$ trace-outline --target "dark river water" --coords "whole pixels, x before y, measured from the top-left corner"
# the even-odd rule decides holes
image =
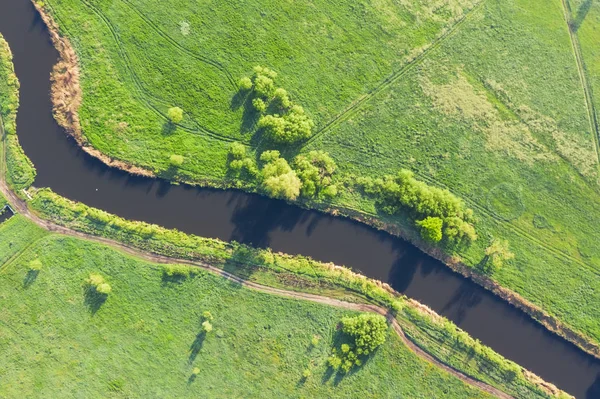
[[[559,337],[550,333],[525,314],[420,251],[405,241],[352,221],[298,208],[280,201],[236,191],[224,191],[171,185],[163,181],[137,177],[108,167],[82,152],[52,118],[49,94],[49,74],[58,57],[43,23],[28,0],[0,0],[0,31],[11,46],[17,74],[21,84],[20,105],[17,122],[18,134],[25,152],[36,166],[38,173],[35,186],[49,187],[61,195],[133,220],[141,220],[199,235],[269,247],[286,253],[307,255],[319,260],[348,266],[368,276],[388,283],[401,292],[429,306],[504,356],[516,362],[579,398],[600,398],[600,362]]]

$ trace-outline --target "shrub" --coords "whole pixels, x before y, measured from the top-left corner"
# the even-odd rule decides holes
[[[266,193],[273,197],[289,200],[293,200],[297,198],[300,192],[301,181],[296,174],[291,168],[285,159],[279,157],[279,151],[273,150],[271,151],[266,151],[261,154],[261,161],[266,162],[262,170],[262,175],[263,179],[262,186]]]
[[[92,273],[86,281],[87,285],[92,289],[98,294],[105,295],[111,294],[112,288],[107,282],[106,284],[104,277],[99,274]]]
[[[336,169],[336,165],[332,158],[326,153],[322,151],[311,151],[307,154],[299,155],[294,159],[294,167],[298,176],[302,182],[301,192],[303,196],[310,197],[321,196],[331,198],[337,194],[337,189],[332,184],[332,176]]]
[[[274,95],[274,101],[281,107],[285,109],[289,108],[293,105],[290,99],[286,90],[282,88],[279,88],[275,90]]]
[[[202,322],[202,331],[206,333],[210,333],[213,329],[213,327],[210,321],[208,320],[206,320]]]
[[[170,107],[167,112],[167,116],[170,121],[175,124],[180,123],[183,119],[183,111],[181,108],[177,107]]]
[[[230,155],[232,159],[240,160],[244,158],[246,155],[246,148],[242,143],[236,142],[234,142],[230,145],[229,150],[229,155]]]
[[[170,156],[169,160],[169,164],[174,167],[180,167],[184,162],[184,156],[174,154]]]
[[[184,265],[178,264],[172,265],[165,265],[163,268],[163,272],[166,276],[171,277],[177,277],[186,278],[190,276],[195,269],[191,266]]]
[[[252,81],[251,79],[247,77],[242,77],[244,78],[241,78],[238,85],[240,90],[245,91],[252,89],[253,85]]]
[[[272,79],[266,75],[260,74],[256,74],[254,81],[254,89],[257,95],[261,97],[268,98],[272,97],[274,93],[275,89],[274,83]]]
[[[426,240],[432,242],[437,242],[441,241],[442,237],[442,232],[443,222],[441,218],[437,217],[428,217],[424,219],[416,222],[416,224],[420,229],[422,237]]]
[[[345,373],[351,370],[355,366],[361,366],[365,357],[369,355],[379,346],[385,342],[387,331],[387,324],[384,317],[376,314],[362,314],[358,316],[341,318],[342,331],[352,342],[342,344],[339,349],[333,348],[332,354],[328,359],[328,365],[335,370]]]
[[[212,321],[213,319],[213,317],[210,311],[204,311],[202,315],[203,319],[206,320]]]
[[[192,371],[192,375],[195,376],[196,376],[200,373],[200,369],[197,367],[195,367]]]
[[[29,270],[34,272],[38,272],[42,270],[43,266],[42,262],[38,259],[36,259],[29,262]]]
[[[267,107],[267,106],[263,99],[259,98],[254,98],[252,101],[253,108],[258,112],[260,113],[264,113],[266,111]]]
[[[311,370],[307,368],[308,369],[303,370],[302,376],[305,380],[309,378],[312,374]]]

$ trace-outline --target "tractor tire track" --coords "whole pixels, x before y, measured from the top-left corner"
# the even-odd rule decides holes
[[[382,81],[373,89],[352,102],[347,108],[337,115],[312,136],[303,143],[305,145],[312,143],[318,138],[330,131],[335,127],[355,114],[361,107],[401,78],[428,57],[431,52],[440,47],[443,42],[454,34],[476,11],[480,9],[486,0],[481,0],[459,18],[460,19],[440,36],[433,41],[426,49],[397,71],[393,73]]]

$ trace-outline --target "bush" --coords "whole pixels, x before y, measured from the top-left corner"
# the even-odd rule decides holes
[[[202,322],[202,331],[208,334],[209,333],[213,330],[213,327],[210,321],[208,320],[206,320]]]
[[[484,266],[492,271],[500,268],[503,266],[504,262],[512,259],[516,256],[509,250],[509,245],[508,241],[504,240],[494,239],[485,251]]]
[[[276,198],[280,198],[288,200],[293,200],[297,198],[300,192],[301,182],[294,171],[291,168],[285,159],[279,157],[279,151],[265,151],[261,156],[261,161],[266,162],[262,170],[262,186],[265,192],[271,196]]]
[[[293,105],[290,99],[286,90],[282,88],[279,88],[275,90],[274,95],[274,101],[281,107],[285,109],[289,108]]]
[[[229,155],[230,155],[232,159],[240,160],[244,158],[246,155],[246,148],[242,143],[236,142],[234,142],[230,145],[229,150]]]
[[[168,277],[175,277],[186,278],[190,276],[195,270],[192,266],[183,265],[179,264],[172,265],[165,265],[163,268],[163,273]]]
[[[252,179],[257,177],[259,173],[258,169],[255,162],[252,158],[246,156],[246,147],[242,144],[238,142],[235,142],[230,145],[229,150],[229,154],[230,160],[228,166],[231,172],[232,172],[236,175],[240,175],[240,172],[245,171],[248,175],[247,177]]]
[[[254,98],[252,101],[253,108],[258,112],[260,113],[264,113],[266,111],[267,107],[266,103],[260,98]]]
[[[174,154],[170,156],[169,160],[169,164],[174,167],[180,167],[184,162],[185,158],[183,156]]]
[[[43,266],[42,262],[38,259],[34,259],[36,260],[32,260],[29,264],[29,270],[34,272],[38,272],[42,270]]]
[[[368,356],[378,347],[385,342],[387,334],[387,325],[386,320],[383,316],[375,314],[362,314],[358,316],[341,318],[342,332],[353,342],[342,344],[339,349],[333,348],[332,354],[328,359],[329,366],[336,370],[344,373],[348,372],[355,366],[362,366],[364,358]]]
[[[212,321],[213,319],[213,317],[210,311],[204,311],[202,315],[203,319],[206,320]]]
[[[426,240],[432,242],[437,242],[441,241],[442,237],[442,232],[443,222],[441,218],[437,217],[428,217],[420,221],[417,221],[416,224],[420,229],[422,237]]]
[[[301,192],[303,196],[310,197],[316,197],[321,196],[331,198],[337,194],[337,190],[332,184],[332,177],[336,169],[336,165],[332,158],[326,153],[322,151],[311,151],[307,154],[299,155],[294,159],[294,167],[298,176],[302,182]]]
[[[180,123],[183,119],[183,111],[181,108],[177,107],[172,107],[168,109],[167,115],[168,119],[173,123],[178,124],[176,123]]]
[[[387,175],[380,179],[360,178],[358,182],[364,189],[366,193],[374,196],[384,212],[391,214],[397,213],[403,209],[408,209],[423,218],[433,217],[441,219],[446,227],[443,230],[451,241],[458,241],[463,240],[472,241],[477,238],[473,225],[469,222],[473,221],[473,213],[471,209],[466,208],[463,201],[454,195],[448,190],[430,186],[423,182],[416,179],[411,171],[401,169],[396,176]]]
[[[253,84],[251,79],[247,77],[242,77],[244,78],[241,78],[238,85],[240,90],[247,91],[253,88]]]
[[[112,292],[112,287],[107,283],[105,281],[104,277],[99,274],[92,273],[86,281],[87,285],[98,294],[106,296]]]

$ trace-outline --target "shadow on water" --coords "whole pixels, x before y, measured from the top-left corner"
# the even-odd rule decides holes
[[[17,117],[19,139],[26,153],[36,166],[38,173],[35,183],[36,187],[49,187],[59,194],[132,220],[141,220],[201,236],[232,240],[293,254],[303,254],[322,261],[345,265],[376,279],[389,282],[393,287],[447,317],[485,344],[577,397],[589,399],[600,397],[600,362],[544,329],[523,313],[424,254],[406,242],[358,223],[298,208],[279,201],[237,191],[223,191],[171,185],[164,181],[134,176],[108,167],[83,152],[53,120],[49,96],[50,84],[48,77],[57,59],[57,52],[52,46],[48,33],[29,0],[0,0],[0,30],[12,48],[16,71],[21,84],[19,111]],[[587,0],[577,12],[574,24],[579,27],[593,3]],[[190,359],[194,359],[202,347],[203,337],[199,334],[190,349]],[[93,314],[104,302],[86,296],[86,302]],[[249,106],[242,97],[233,99],[231,107]],[[249,108],[245,127],[252,128],[253,119]],[[298,150],[293,147],[288,155]]]

